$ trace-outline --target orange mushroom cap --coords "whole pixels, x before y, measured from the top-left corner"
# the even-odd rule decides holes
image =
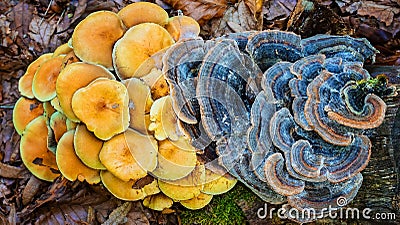
[[[40,116],[30,122],[26,127],[22,135],[20,143],[20,152],[21,158],[24,164],[31,173],[40,179],[48,181],[52,181],[60,175],[56,162],[56,158],[54,154],[47,148],[47,144],[48,130],[46,123],[46,116]]]
[[[34,96],[32,90],[32,84],[33,78],[36,72],[42,63],[46,61],[52,57],[52,53],[48,53],[42,55],[30,64],[27,69],[24,75],[20,78],[18,86],[19,92],[20,92],[22,96],[29,98],[34,98]]]
[[[124,28],[121,20],[115,13],[108,11],[99,11],[92,13],[88,16],[77,25],[72,35],[72,44],[75,54],[83,61],[103,65],[108,69],[112,69],[112,49],[115,42],[120,38],[121,38],[124,32]]]
[[[131,27],[120,40],[117,41],[114,47],[112,55],[113,57],[113,64],[118,76],[122,79],[133,77],[136,71],[143,62],[157,52],[173,44],[174,40],[166,30],[158,24],[150,23],[143,23],[138,25]]]
[[[187,38],[193,38],[197,37],[200,33],[200,26],[197,22],[197,21],[190,17],[186,16],[177,16],[169,18],[168,22],[165,27],[167,31],[171,34],[175,41],[181,40]]]
[[[155,23],[164,26],[167,22],[169,17],[167,12],[162,8],[158,5],[153,3],[147,2],[136,2],[131,4],[130,4],[123,8],[118,12],[118,15],[121,19],[126,27],[130,28],[131,27],[143,23]]]
[[[102,77],[110,79],[115,79],[112,73],[105,69],[104,67],[86,63],[81,62],[77,62],[72,64],[67,65],[61,72],[58,77],[56,84],[56,90],[59,102],[62,109],[64,113],[71,121],[75,122],[79,122],[79,120],[76,116],[72,109],[72,97],[75,92],[79,89],[86,86],[93,81],[98,78]]]
[[[126,88],[122,83],[104,78],[98,78],[87,86],[75,92],[72,98],[72,108],[74,113],[80,120],[86,124],[87,128],[95,134],[99,138],[103,140],[107,140],[117,134],[124,132],[129,127],[129,110],[128,106],[129,102],[128,93]]]
[[[74,136],[75,130],[68,130],[61,138],[57,146],[56,155],[57,164],[63,176],[67,179],[71,181],[79,180],[81,182],[85,180],[90,184],[99,183],[100,181],[100,176],[99,171],[88,167],[82,163],[75,153],[74,146]]]
[[[85,165],[91,168],[96,169],[106,169],[100,160],[99,156],[101,149],[103,145],[103,141],[99,139],[92,133],[88,130],[84,124],[79,124],[76,128],[75,132],[74,143],[74,148],[76,154]]]
[[[55,97],[56,97],[56,81],[61,70],[64,56],[58,56],[48,60],[41,64],[40,68],[36,72],[33,78],[32,87],[32,91],[35,97],[39,100],[43,102],[45,101],[49,101]]]
[[[24,97],[20,97],[16,103],[14,107],[13,114],[13,121],[14,127],[18,134],[22,134],[25,128],[31,121],[44,113],[44,111],[43,104],[35,99],[29,99]]]

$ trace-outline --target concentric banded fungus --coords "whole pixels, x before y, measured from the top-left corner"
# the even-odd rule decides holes
[[[199,195],[203,189],[204,184],[205,180],[205,169],[204,165],[197,165],[193,171],[187,176],[183,178],[177,180],[171,181],[165,181],[159,180],[158,183],[160,190],[166,195],[174,200],[186,200],[191,199]]]
[[[75,132],[74,141],[74,145],[75,153],[84,164],[89,167],[95,169],[106,169],[100,160],[99,156],[101,149],[103,145],[103,141],[99,139],[92,133],[88,130],[84,124],[79,124],[76,128]]]
[[[143,201],[143,205],[151,209],[159,211],[170,208],[173,204],[174,203],[172,199],[162,193],[158,193],[158,194],[147,196]]]
[[[68,65],[62,70],[57,79],[56,86],[56,91],[59,102],[63,112],[70,120],[75,122],[79,122],[79,120],[76,116],[72,109],[72,97],[75,92],[79,89],[86,86],[93,81],[98,78],[102,77],[110,79],[114,79],[114,76],[108,71],[104,67],[86,63],[79,62]]]
[[[46,61],[42,63],[36,72],[33,78],[32,85],[32,91],[35,97],[39,100],[43,102],[45,101],[49,101],[55,97],[56,97],[56,81],[62,68],[63,56],[57,56]]]
[[[200,32],[200,27],[196,20],[190,17],[186,16],[176,16],[174,17],[169,18],[168,22],[165,27],[167,31],[171,34],[175,41],[177,41],[188,38],[197,38]]]
[[[82,182],[84,180],[90,184],[99,183],[100,181],[100,175],[98,170],[90,168],[84,165],[80,160],[75,153],[74,146],[74,136],[75,130],[70,130],[65,133],[61,138],[57,146],[56,155],[57,164],[62,175],[67,179],[73,181],[78,180]]]
[[[152,180],[152,182],[143,186],[136,187],[136,181],[131,180],[127,181],[124,181],[116,177],[109,171],[104,170],[100,172],[101,180],[103,184],[108,190],[111,193],[116,197],[123,200],[130,201],[135,201],[143,199],[147,196],[159,193],[161,191],[158,187],[157,180]]]
[[[124,30],[122,22],[116,13],[108,11],[101,11],[92,13],[88,16],[77,25],[72,35],[72,44],[74,52],[83,62],[88,62],[102,65],[108,69],[112,69],[112,50],[116,41],[122,37]]]
[[[177,126],[177,119],[172,107],[172,102],[170,96],[165,96],[155,101],[150,110],[150,120],[151,122],[149,126],[149,131],[154,131],[154,135],[156,139],[161,141],[167,138],[173,141],[177,141],[179,138],[177,131],[178,127]]]
[[[99,154],[100,160],[105,167],[114,175],[123,181],[127,181],[131,180],[136,181],[146,176],[148,171],[151,171],[155,169],[157,162],[157,158],[156,154],[157,150],[157,145],[155,140],[149,136],[141,134],[129,128],[125,133],[115,136],[108,141],[104,142],[103,146]]]
[[[16,103],[15,104],[13,112],[13,121],[14,127],[18,134],[22,134],[25,128],[31,121],[44,113],[44,111],[43,104],[35,99],[28,99],[24,97],[20,97]]]
[[[152,106],[153,102],[150,89],[144,82],[136,78],[132,78],[122,81],[122,82],[126,87],[128,91],[129,97],[129,101],[130,127],[144,134],[148,133],[147,129],[150,123],[150,107]]]
[[[320,35],[319,35],[314,36],[302,40],[301,43],[303,47],[303,52],[305,56],[319,54],[324,54],[329,58],[333,57],[337,57],[342,59],[345,61],[358,61],[363,62],[366,60],[371,58],[374,62],[375,55],[378,51],[369,43],[367,39],[363,38],[354,38],[347,36]]]
[[[159,25],[152,23],[143,23],[132,27],[125,33],[123,37],[116,42],[112,53],[114,69],[121,80],[133,77],[136,71],[143,62],[157,52],[173,44],[174,41],[167,31]]]
[[[119,82],[105,78],[98,78],[87,86],[76,91],[72,98],[72,108],[74,113],[80,120],[86,124],[87,128],[95,134],[99,138],[103,140],[108,140],[113,136],[126,130],[129,125],[129,106],[128,108],[129,101],[128,92],[125,86]]]
[[[52,181],[60,175],[56,162],[56,156],[52,152],[48,150],[47,145],[47,141],[48,129],[46,123],[46,119],[44,116],[40,116],[30,122],[26,127],[22,135],[20,143],[20,152],[21,158],[24,164],[31,173],[40,179],[48,181]]]
[[[180,201],[181,205],[182,205],[186,208],[193,210],[201,209],[202,208],[210,203],[213,197],[213,195],[206,194],[204,193],[200,193],[199,195],[191,199],[185,200]]]
[[[300,36],[293,33],[288,32],[276,31],[272,30],[270,31],[264,31],[256,33],[250,36],[246,49],[250,54],[253,58],[263,72],[277,62],[282,61],[294,62],[299,59],[303,56]]]
[[[27,69],[25,73],[20,79],[18,84],[18,88],[21,95],[28,98],[34,98],[34,96],[32,90],[32,84],[34,76],[37,70],[38,70],[42,63],[43,63],[52,57],[53,53],[48,53],[42,55],[30,64]]]
[[[130,4],[120,10],[118,13],[119,19],[120,17],[124,24],[128,28],[143,23],[154,23],[163,26],[167,23],[169,17],[167,12],[162,8],[158,5],[153,3],[147,2],[137,2]]]
[[[196,165],[197,160],[196,153],[195,149],[191,146],[186,138],[182,137],[173,142],[167,139],[159,142],[158,151],[158,164],[156,169],[151,173],[159,179],[168,180],[176,180],[184,177],[191,173],[194,169]]]

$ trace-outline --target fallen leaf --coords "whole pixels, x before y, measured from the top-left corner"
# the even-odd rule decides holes
[[[393,21],[394,15],[399,13],[400,9],[392,6],[384,5],[381,4],[379,5],[374,2],[370,1],[362,1],[360,6],[358,9],[357,14],[363,16],[371,16],[386,24],[384,25],[389,26],[391,25]]]
[[[284,19],[288,17],[293,10],[295,6],[297,1],[295,0],[270,0],[264,2],[262,12],[264,14],[264,18],[268,21],[272,21],[276,19]]]
[[[184,15],[189,16],[197,20],[200,25],[202,25],[210,19],[215,18],[222,17],[228,6],[228,0],[165,0],[165,2],[171,5],[174,9],[183,11]]]
[[[6,178],[13,178],[15,179],[24,177],[25,168],[17,167],[6,164],[0,162],[0,176]]]
[[[32,20],[29,25],[29,35],[31,39],[35,42],[41,46],[37,46],[40,48],[39,51],[48,47],[50,43],[51,38],[55,31],[56,27],[56,21],[54,20],[50,20],[48,21],[38,16],[35,16]]]

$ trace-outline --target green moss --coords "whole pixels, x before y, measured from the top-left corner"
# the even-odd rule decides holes
[[[254,202],[257,197],[248,189],[239,183],[230,191],[222,195],[218,195],[214,196],[210,204],[204,208],[199,210],[194,210],[182,209],[180,215],[181,221],[183,225],[192,225],[196,224],[207,225],[217,224],[222,225],[235,225],[245,224],[246,218],[242,210],[237,204],[238,201]]]

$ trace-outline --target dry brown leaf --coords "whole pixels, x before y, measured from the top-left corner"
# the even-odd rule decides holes
[[[394,16],[400,12],[400,9],[392,6],[383,5],[381,4],[379,5],[372,1],[361,1],[358,9],[357,14],[363,16],[371,16],[384,23],[385,23],[386,26],[390,26],[392,24]],[[358,3],[353,3],[356,4]]]
[[[200,25],[202,25],[210,19],[215,18],[222,17],[228,6],[228,0],[165,0],[165,2],[171,5],[174,9],[183,11],[184,15],[189,16],[197,20]]]
[[[264,2],[262,12],[264,14],[264,18],[268,21],[272,21],[278,19],[284,19],[288,17],[293,10],[295,6],[297,1],[295,0],[270,0]]]
[[[43,18],[38,17],[40,16],[35,16],[30,23],[29,28],[29,35],[31,39],[40,45],[40,48],[46,48],[49,46],[51,38],[55,31],[56,27],[56,21],[54,20],[50,20],[48,21]]]
[[[12,30],[16,30],[18,32],[18,36],[22,39],[24,39],[24,35],[28,34],[29,29],[29,25],[31,21],[32,21],[34,8],[30,5],[29,4],[24,2],[19,3],[13,7],[11,11],[7,16],[11,22],[12,22],[10,27]]]
[[[24,177],[24,175],[23,173],[27,171],[25,169],[21,167],[17,167],[6,164],[0,162],[0,176],[2,177],[9,178],[13,178],[15,179]]]

